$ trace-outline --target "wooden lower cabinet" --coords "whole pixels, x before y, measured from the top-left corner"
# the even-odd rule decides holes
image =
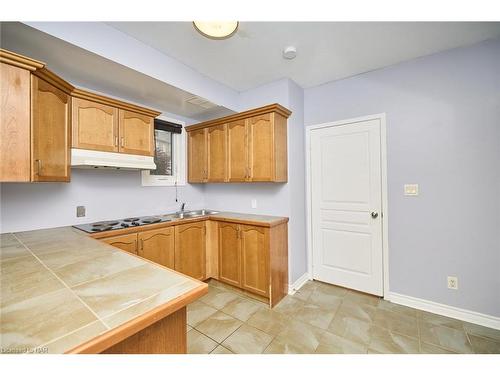
[[[200,222],[189,223],[175,226],[175,270],[197,279],[202,280],[206,279],[206,225],[204,220]]]
[[[223,221],[203,220],[156,229],[115,236],[102,239],[104,242],[184,274],[200,280],[214,278],[269,301],[270,307],[274,306],[288,294],[288,235],[286,222],[271,227],[255,225],[247,225]]]
[[[238,287],[241,287],[241,251],[240,228],[238,224],[220,222],[218,229],[219,268],[219,280]]]
[[[175,264],[174,259],[175,250],[174,231],[173,227],[159,229],[140,232],[138,234],[138,255],[169,268],[174,269]]]
[[[241,288],[269,298],[269,291],[270,287],[269,278],[269,229],[262,227],[242,225],[240,230],[241,244]]]
[[[225,283],[238,287],[245,291],[261,296],[268,300],[271,307],[275,306],[281,299],[288,294],[288,263],[287,222],[271,227],[263,227],[255,225],[243,225],[232,223],[218,222],[218,248],[219,252],[218,265],[218,280]]]
[[[137,234],[136,233],[132,234],[129,234],[110,237],[102,239],[102,241],[111,245],[117,247],[130,253],[137,254]]]

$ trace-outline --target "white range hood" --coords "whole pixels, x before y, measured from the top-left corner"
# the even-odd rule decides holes
[[[72,148],[71,151],[71,166],[74,168],[108,168],[117,169],[140,170],[152,170],[156,169],[153,157],[149,156],[97,151]]]

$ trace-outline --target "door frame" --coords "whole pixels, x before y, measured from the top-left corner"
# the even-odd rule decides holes
[[[313,259],[312,236],[312,206],[311,187],[312,181],[310,162],[311,164],[311,135],[314,130],[357,123],[372,120],[380,120],[380,126],[381,170],[382,211],[381,215],[382,219],[382,233],[383,285],[383,296],[386,300],[389,296],[389,255],[388,232],[388,205],[387,182],[387,151],[386,128],[386,113],[382,113],[331,122],[307,126],[305,131],[306,153],[306,215],[307,237],[307,249],[308,279],[313,280]]]

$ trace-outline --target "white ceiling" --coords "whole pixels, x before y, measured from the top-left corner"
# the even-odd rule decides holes
[[[227,108],[220,106],[208,109],[192,104],[186,101],[194,96],[193,94],[146,75],[66,42],[18,22],[0,22],[0,44],[3,48],[37,59],[46,63],[48,68],[78,87],[85,88],[138,104],[143,105],[165,112],[169,112],[195,120],[203,121],[234,113]]]
[[[423,22],[419,23],[370,22],[241,22],[238,32],[228,40],[211,40],[203,37],[194,30],[190,22],[110,22],[109,25],[184,63],[211,78],[239,91],[243,91],[285,77],[291,78],[305,88],[340,79],[434,53],[500,36],[500,23]],[[283,60],[282,49],[289,45],[297,46],[297,57],[293,60]]]

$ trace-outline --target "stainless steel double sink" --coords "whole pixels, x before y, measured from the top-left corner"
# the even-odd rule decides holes
[[[180,212],[180,211],[173,214],[165,215],[174,218],[178,219],[189,218],[205,216],[219,213],[219,211],[210,210],[206,209],[200,209],[202,210],[198,210],[186,211]]]

